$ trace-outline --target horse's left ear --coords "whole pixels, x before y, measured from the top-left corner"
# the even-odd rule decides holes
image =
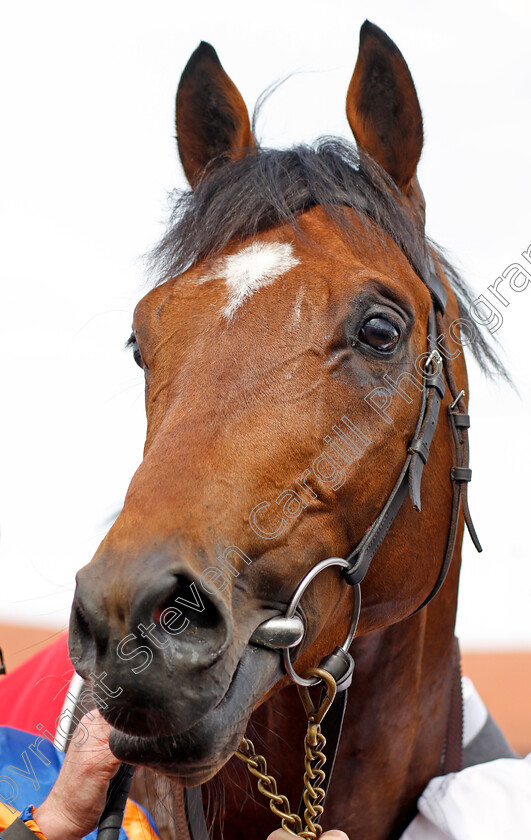
[[[423,203],[422,194],[416,178],[416,171],[423,144],[422,116],[414,84],[408,67],[400,51],[391,39],[381,29],[366,20],[360,31],[359,55],[347,94],[347,117],[359,147],[372,156],[391,176],[403,194],[410,199],[418,212],[424,209],[418,205]]]
[[[213,47],[202,41],[190,58],[180,79],[176,99],[176,123],[179,154],[187,179],[193,188],[209,164],[218,165],[243,155],[256,146],[252,133],[248,113],[241,94],[224,70]]]

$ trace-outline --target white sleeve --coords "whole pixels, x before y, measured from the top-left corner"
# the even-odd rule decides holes
[[[531,836],[531,753],[524,759],[500,759],[467,768],[458,773],[436,778],[431,781],[418,801],[419,813],[402,836],[400,840],[504,840],[529,840]]]

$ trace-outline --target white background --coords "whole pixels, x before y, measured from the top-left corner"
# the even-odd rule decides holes
[[[531,8],[525,0],[469,2],[278,2],[257,3],[219,2],[41,2],[5,3],[0,36],[2,205],[0,222],[2,375],[1,564],[1,620],[61,626],[67,622],[75,571],[89,560],[123,498],[130,477],[140,461],[145,430],[142,375],[122,345],[129,335],[132,309],[143,292],[141,256],[163,232],[168,190],[184,184],[174,142],[173,103],[178,77],[201,38],[211,42],[251,109],[260,92],[281,75],[300,70],[268,103],[259,127],[263,143],[282,146],[332,133],[350,136],[344,112],[346,91],[356,58],[359,28],[366,16],[386,30],[402,50],[413,74],[424,115],[426,143],[419,173],[428,208],[428,232],[456,258],[479,293],[531,243],[529,147],[531,124]],[[464,647],[531,648],[531,561],[529,545],[531,288],[512,298],[498,335],[520,394],[486,381],[472,365],[472,509],[485,552],[479,557],[466,542],[458,625]]]

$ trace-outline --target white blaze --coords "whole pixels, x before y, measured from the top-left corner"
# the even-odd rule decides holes
[[[220,259],[209,274],[201,279],[200,283],[219,278],[224,278],[229,294],[229,300],[222,310],[223,315],[229,320],[245,300],[249,298],[259,289],[269,285],[300,262],[294,255],[291,243],[273,243],[255,242],[235,253]]]

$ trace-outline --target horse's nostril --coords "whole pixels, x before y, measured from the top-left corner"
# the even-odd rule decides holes
[[[193,575],[174,568],[170,570],[138,589],[131,608],[130,627],[131,632],[138,631],[148,645],[152,641],[156,649],[165,650],[167,655],[189,656],[191,661],[198,665],[204,661],[210,663],[222,653],[232,638],[232,624],[229,610],[221,599],[214,594],[207,594]]]
[[[217,595],[204,593],[197,578],[173,564],[159,575],[130,576],[127,588],[110,590],[102,577],[80,573],[71,615],[70,634],[70,655],[79,673],[88,674],[97,666],[102,671],[113,663],[117,667],[139,673],[152,662],[154,657],[170,662],[187,663],[192,668],[210,667],[222,654],[232,640],[232,622],[230,610]],[[134,660],[133,670],[129,663]]]
[[[69,639],[69,647],[70,657],[74,665],[78,671],[82,670],[87,671],[87,664],[90,670],[91,663],[95,658],[97,652],[101,651],[104,646],[103,639],[98,640],[97,636],[93,631],[90,623],[77,597],[73,604],[70,620]]]
[[[85,616],[85,615],[78,603],[77,603],[74,608],[76,628],[78,636],[89,640],[92,636],[89,623]]]
[[[153,613],[155,620],[162,628],[166,630],[179,624],[184,627],[193,624],[196,629],[214,630],[223,622],[223,618],[218,608],[198,586],[185,575],[176,574],[174,586],[164,600],[155,606]]]

